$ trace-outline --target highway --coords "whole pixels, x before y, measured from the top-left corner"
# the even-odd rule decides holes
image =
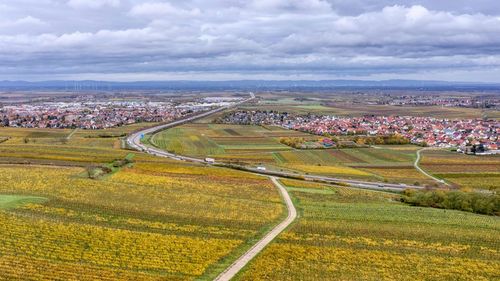
[[[127,139],[128,145],[133,148],[156,156],[169,158],[181,161],[200,163],[207,165],[219,166],[241,170],[257,174],[269,176],[274,184],[278,189],[284,201],[288,211],[287,217],[264,236],[246,252],[232,263],[228,268],[215,278],[216,281],[229,281],[237,274],[256,256],[297,218],[297,211],[285,187],[278,181],[276,177],[284,177],[299,178],[312,181],[320,181],[330,183],[340,183],[359,188],[392,191],[400,191],[406,188],[423,188],[419,186],[411,186],[400,184],[392,184],[377,182],[370,182],[337,178],[328,177],[316,175],[309,175],[290,173],[279,171],[265,170],[252,167],[230,165],[225,163],[221,163],[214,160],[209,162],[203,159],[174,154],[154,147],[148,147],[141,142],[141,137],[147,134],[151,134],[164,129],[170,128],[184,124],[239,105],[252,100],[256,97],[252,94],[250,98],[232,105],[216,109],[193,116],[184,119],[142,130],[131,134]]]
[[[419,189],[424,189],[420,186],[401,184],[395,184],[380,182],[364,181],[330,177],[317,175],[309,175],[297,173],[292,173],[280,171],[258,169],[253,167],[230,165],[216,161],[208,163],[204,159],[180,155],[172,153],[153,147],[148,147],[141,142],[141,137],[147,134],[151,134],[166,129],[171,128],[200,119],[231,108],[255,99],[254,95],[252,92],[250,98],[244,100],[234,104],[209,111],[183,119],[160,125],[135,132],[127,137],[127,142],[130,147],[159,157],[165,157],[181,161],[193,162],[238,169],[258,174],[269,176],[301,178],[312,181],[320,181],[330,183],[337,183],[346,184],[353,187],[376,190],[393,191],[401,191],[408,188]]]
[[[129,146],[137,150],[141,151],[158,156],[172,158],[172,159],[189,161],[194,162],[205,162],[204,160],[183,156],[181,156],[166,152],[158,149],[145,146],[141,141],[142,137],[147,134],[151,134],[162,130],[174,127],[197,120],[214,114],[228,109],[250,101],[256,98],[255,97],[254,93],[250,93],[250,98],[244,100],[230,105],[218,108],[179,120],[173,121],[169,123],[160,125],[153,127],[137,131],[133,133],[127,137],[127,142]]]

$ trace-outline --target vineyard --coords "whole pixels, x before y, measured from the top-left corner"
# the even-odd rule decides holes
[[[121,149],[121,134],[137,129],[137,125],[104,131],[36,130],[1,128],[0,135],[8,137],[0,146],[0,279],[67,280],[210,280],[223,270],[284,216],[284,206],[277,190],[267,178],[243,172],[179,162]],[[301,213],[299,219],[250,264],[237,278],[244,280],[323,280],[327,279],[350,280],[414,280],[423,275],[433,276],[434,280],[491,280],[497,278],[500,270],[499,218],[451,210],[414,207],[399,202],[399,195],[287,179],[283,180]],[[203,157],[206,153],[219,159],[264,165],[278,169],[344,177],[427,185],[433,183],[412,167],[417,146],[382,146],[375,148],[357,148],[318,150],[294,150],[279,143],[279,137],[298,136],[303,133],[271,127],[222,125],[195,123],[164,131],[154,136],[152,141],[174,151]],[[458,186],[492,190],[498,188],[500,160],[496,157],[472,157],[444,151],[424,151],[421,165],[433,174]],[[87,167],[104,166],[124,158],[133,159],[132,163],[113,169],[108,174],[91,179]]]
[[[178,280],[211,279],[273,224],[282,217],[284,208],[277,190],[266,178],[240,172],[180,163],[141,154],[135,155],[133,167],[125,167],[105,177],[90,180],[82,167],[90,163],[106,163],[127,156],[127,151],[80,146],[76,147],[41,144],[1,144],[0,162],[11,163],[14,159],[43,165],[0,164],[0,279],[69,280]],[[69,166],[52,166],[61,162]]]
[[[494,190],[500,189],[500,157],[496,156],[473,156],[460,154],[441,150],[438,151],[432,150],[422,152],[421,166],[429,172],[455,185],[465,188],[477,189]]]
[[[416,158],[416,152],[420,147],[412,145],[382,145],[371,148],[356,148],[307,150],[293,149],[280,143],[280,137],[311,137],[306,134],[273,126],[228,125],[203,123],[194,123],[166,130],[156,134],[152,138],[155,145],[166,150],[181,154],[203,158],[207,156],[212,157],[220,161],[237,163],[249,165],[264,165],[271,169],[356,179],[420,185],[425,186],[435,186],[436,182],[416,170],[413,165]],[[500,161],[497,157],[487,157],[481,158],[444,151],[425,151],[421,164],[424,169],[452,183],[458,187],[465,187],[477,189],[498,189],[498,181]]]
[[[287,231],[281,235],[239,276],[240,280],[421,280],[423,275],[433,280],[496,280],[500,271],[500,249],[498,243],[498,234],[500,230],[500,222],[497,217],[479,215],[457,211],[413,207],[397,202],[397,195],[379,192],[360,190],[344,187],[335,187],[312,183],[304,183],[292,180],[283,180],[302,212],[302,217]]]
[[[289,150],[290,148],[280,143],[279,138],[283,136],[289,136],[302,135],[302,133],[277,128],[271,129],[273,130],[258,126],[221,125],[217,124],[188,124],[163,131],[153,136],[152,141],[157,146],[166,150],[186,155],[199,156],[212,155],[210,156],[230,155],[236,159],[240,155],[256,153],[260,155],[267,152]]]

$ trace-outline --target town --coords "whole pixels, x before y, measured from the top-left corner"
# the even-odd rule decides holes
[[[477,147],[477,153],[497,153],[500,145],[499,135],[500,131],[500,122],[494,120],[472,119],[442,119],[430,117],[386,116],[341,117],[326,115],[315,115],[311,114],[303,115],[290,114],[286,112],[266,111],[236,111],[219,118],[216,122],[232,124],[274,125],[289,129],[301,131],[319,135],[330,135],[334,136],[349,135],[385,136],[392,135],[401,135],[412,143],[424,146],[451,148],[459,148],[463,152],[471,152],[467,147]]]
[[[30,104],[6,105],[0,108],[0,127],[45,128],[69,128],[92,129],[92,130],[109,128],[142,122],[166,122],[181,118],[204,111],[233,103],[235,99],[215,98],[209,98],[196,101],[182,102],[130,101],[113,101],[107,100],[97,101],[47,102]]]
[[[477,96],[473,95],[467,96],[447,96],[446,94],[426,95],[413,95],[409,94],[399,95],[388,94],[380,98],[376,104],[384,105],[407,106],[435,106],[450,107],[473,108],[481,108],[500,109],[500,99],[495,95],[487,95]]]

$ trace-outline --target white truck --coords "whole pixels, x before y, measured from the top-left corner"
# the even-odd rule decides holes
[[[208,163],[212,164],[215,163],[215,159],[211,158],[205,158],[205,162]]]

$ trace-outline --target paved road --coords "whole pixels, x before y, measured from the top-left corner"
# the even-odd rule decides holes
[[[160,150],[146,147],[145,145],[141,143],[141,140],[144,135],[152,133],[177,126],[200,119],[236,106],[255,99],[254,93],[250,93],[250,98],[234,104],[222,107],[209,111],[186,118],[175,121],[165,124],[154,127],[149,128],[133,133],[127,137],[127,142],[129,146],[135,149],[159,156],[169,157],[174,159],[181,160],[200,162],[199,159],[187,157],[180,156]]]
[[[192,121],[202,118],[248,101],[253,99],[253,97],[234,105],[220,108],[184,119],[150,128],[132,134],[126,139],[129,146],[133,148],[156,156],[169,158],[177,160],[192,162],[209,164],[221,166],[228,166],[223,163],[215,162],[207,163],[204,159],[180,155],[172,153],[157,148],[145,146],[141,141],[141,136],[159,131],[165,129],[174,127]],[[393,191],[400,191],[408,188],[421,189],[424,187],[404,184],[393,184],[381,182],[377,182],[353,180],[314,175],[308,175],[270,170],[262,170],[255,168],[242,166],[238,166],[239,169],[258,174],[270,176],[295,177],[301,177],[308,180],[317,180],[335,183],[344,183],[354,187],[367,189]]]
[[[431,175],[422,169],[419,165],[419,164],[421,157],[421,151],[428,150],[428,148],[422,148],[416,152],[417,156],[417,157],[414,163],[414,167],[420,172],[426,176],[441,184],[450,185],[443,180],[435,177]]]
[[[227,281],[231,279],[259,253],[270,243],[282,232],[295,220],[297,216],[297,212],[295,207],[287,191],[279,182],[275,177],[270,177],[275,186],[278,188],[285,202],[286,206],[288,210],[288,215],[285,220],[284,220],[269,232],[251,248],[244,254],[240,257],[230,266],[223,272],[213,280],[217,281]]]
[[[275,176],[293,177],[300,176],[307,180],[319,180],[329,182],[337,182],[346,183],[353,187],[380,190],[400,191],[407,188],[423,188],[419,186],[413,186],[401,184],[393,184],[361,181],[310,175],[296,174],[278,171],[264,170],[248,167],[237,167],[243,170],[254,173],[264,175],[268,175],[279,190],[286,204],[288,211],[288,217],[269,232],[249,250],[239,258],[215,279],[219,281],[230,280],[251,260],[260,252],[275,238],[294,221],[297,216],[297,212],[289,195],[285,188],[278,182]],[[127,139],[127,143],[133,148],[156,156],[165,157],[177,160],[224,166],[225,164],[216,162],[208,163],[203,159],[179,155],[156,148],[152,147],[148,147],[141,143],[141,139],[143,135],[153,133],[165,129],[170,128],[199,119],[251,100],[255,98],[252,93],[250,98],[234,105],[220,108],[194,116],[162,125],[150,128],[131,134]]]
[[[347,184],[350,186],[359,188],[375,190],[394,191],[401,191],[408,188],[418,189],[422,189],[425,187],[420,186],[401,184],[394,184],[382,182],[372,182],[346,179],[342,178],[338,178],[316,175],[308,175],[278,171],[270,170],[260,170],[255,168],[247,167],[241,167],[241,170],[249,171],[250,172],[265,175],[269,175],[281,177],[300,177],[306,180],[315,181],[319,181],[326,182],[334,184],[339,183]]]

